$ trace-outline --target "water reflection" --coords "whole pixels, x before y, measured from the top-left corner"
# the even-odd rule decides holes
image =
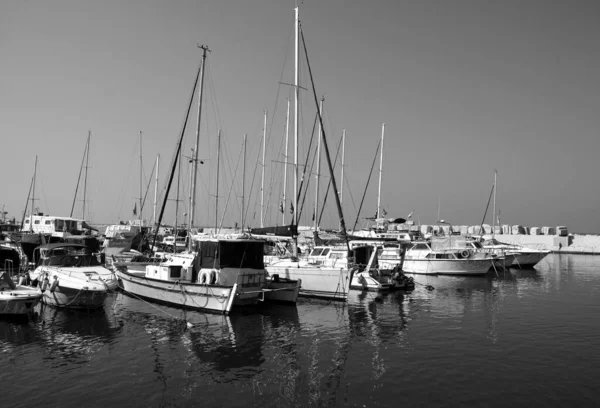
[[[105,345],[110,344],[121,327],[111,325],[104,310],[83,311],[55,308],[41,304],[36,307],[36,313],[27,319],[11,320],[0,320],[0,348],[4,351],[13,350],[23,350],[23,346],[36,345],[35,349],[28,352],[42,353],[42,359],[62,365],[66,363],[80,363],[92,360],[97,352]]]

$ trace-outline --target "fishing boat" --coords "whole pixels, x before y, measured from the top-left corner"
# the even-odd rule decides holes
[[[181,252],[167,254],[164,262],[146,265],[144,271],[136,271],[125,268],[116,269],[116,273],[121,282],[123,290],[132,296],[177,307],[227,314],[245,307],[255,305],[264,300],[279,300],[294,303],[297,298],[301,280],[290,280],[267,275],[264,266],[263,254],[264,241],[254,239],[214,237],[204,236],[201,240],[194,241],[191,234],[187,234],[189,238],[187,242],[188,248]],[[196,141],[193,163],[188,231],[194,226],[196,186],[198,167],[198,143],[200,124],[204,69],[208,47],[201,46],[203,53],[186,116],[188,118],[197,85],[200,84]],[[187,118],[180,135],[157,225],[161,225],[169,191],[181,157],[180,153],[187,123]],[[153,248],[156,243],[156,234],[152,243]]]
[[[34,259],[35,269],[29,272],[29,277],[33,286],[40,288],[43,294],[42,302],[51,306],[79,309],[94,309],[103,307],[104,301],[110,292],[118,288],[117,278],[113,272],[101,265],[96,255],[88,248],[83,245],[64,243],[42,245],[34,251]]]
[[[223,239],[216,238],[196,242],[195,250],[168,255],[166,261],[155,265],[148,265],[144,272],[130,271],[119,268],[116,273],[121,280],[125,292],[141,298],[178,307],[228,314],[232,312],[233,308],[239,309],[245,306],[255,305],[264,300],[277,300],[295,303],[300,285],[299,281],[284,280],[277,276],[270,280],[265,271],[263,260],[263,241],[247,239]]]
[[[504,255],[515,259],[507,266],[514,268],[519,268],[523,269],[528,268],[532,268],[548,255],[552,251],[543,249],[530,248],[520,245],[503,243],[494,238],[480,241],[480,244],[484,249],[500,255]]]

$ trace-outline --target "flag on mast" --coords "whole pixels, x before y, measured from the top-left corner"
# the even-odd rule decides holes
[[[137,203],[134,203],[133,215],[135,215],[133,216],[137,215]]]
[[[414,212],[414,210],[412,211],[408,214],[407,218],[411,218]]]

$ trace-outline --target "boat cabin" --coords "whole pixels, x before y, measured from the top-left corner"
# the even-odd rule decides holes
[[[34,250],[33,260],[35,267],[40,266],[80,267],[95,266],[100,266],[101,264],[98,259],[86,245],[63,243],[55,243],[40,246]]]
[[[85,221],[68,217],[63,217],[44,215],[42,212],[36,215],[32,215],[24,220],[22,232],[31,232],[38,234],[50,235],[54,237],[64,237],[72,235],[79,235],[83,229],[93,229]]]
[[[307,259],[310,264],[321,265],[328,267],[346,267],[350,264],[355,264],[355,255],[354,250],[349,250],[344,246],[315,246],[308,255]]]

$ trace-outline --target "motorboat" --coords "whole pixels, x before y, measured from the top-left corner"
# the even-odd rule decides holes
[[[378,260],[382,254],[384,249],[384,245],[374,246],[370,246],[357,247],[354,249],[356,259],[360,259],[363,252],[370,254],[368,263],[366,268],[361,268],[360,263],[355,266],[350,287],[351,289],[375,291],[406,290],[414,290],[414,281],[412,277],[408,277],[402,272],[401,263],[396,265],[392,268],[382,268]]]
[[[265,266],[266,271],[271,275],[277,275],[282,278],[294,280],[301,280],[300,296],[346,301],[351,280],[350,271],[354,263],[353,250],[349,251],[346,246],[331,246],[323,245],[314,247],[305,257],[301,258],[291,256],[283,257],[267,256],[268,262]]]
[[[406,251],[403,265],[403,269],[405,273],[428,274],[463,275],[485,275],[492,266],[496,259],[495,254],[476,252],[472,250],[451,247],[447,248],[434,248],[429,240],[416,243]]]
[[[33,286],[40,288],[43,294],[42,302],[51,306],[81,309],[94,309],[103,307],[104,302],[109,292],[118,288],[118,282],[116,276],[113,272],[101,265],[97,255],[93,254],[90,249],[83,245],[64,243],[42,245],[34,251],[34,259],[35,269],[29,272],[29,277]]]
[[[0,270],[0,316],[25,316],[31,313],[42,297],[42,292],[38,289],[24,285],[15,283],[7,270]]]
[[[493,238],[481,242],[482,247],[497,254],[514,255],[514,261],[509,266],[513,268],[532,268],[548,255],[552,251],[544,249],[529,248],[522,245],[518,245],[503,243]]]

